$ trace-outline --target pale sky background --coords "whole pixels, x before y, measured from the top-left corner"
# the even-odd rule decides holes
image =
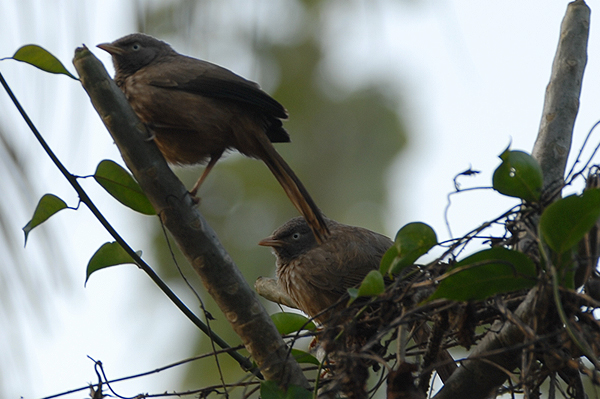
[[[384,233],[392,236],[405,222],[424,221],[437,230],[439,240],[448,238],[443,219],[447,193],[452,192],[454,175],[471,167],[483,172],[476,178],[461,178],[462,187],[491,185],[491,175],[499,163],[498,155],[508,146],[530,152],[538,130],[544,96],[567,2],[537,0],[496,2],[455,0],[422,2],[365,1],[350,10],[343,1],[331,1],[324,71],[337,70],[337,81],[330,84],[362,85],[383,73],[397,78],[388,90],[403,92],[402,116],[408,124],[410,145],[389,171],[389,216]],[[111,239],[84,208],[77,212],[67,211],[49,221],[42,231],[33,231],[26,249],[22,249],[23,268],[39,268],[37,277],[54,281],[53,299],[38,305],[43,310],[36,312],[15,293],[10,325],[0,327],[0,397],[33,399],[66,391],[96,381],[89,355],[103,361],[110,379],[153,369],[181,359],[187,351],[181,346],[163,344],[190,340],[197,332],[133,265],[109,269],[95,275],[84,289],[84,266],[100,244]],[[79,83],[62,76],[51,76],[19,62],[1,61],[0,70],[36,124],[71,171],[92,174],[99,159],[121,159]],[[133,32],[132,1],[27,1],[17,8],[18,0],[0,1],[0,58],[10,56],[23,44],[36,43],[51,51],[71,70],[73,49],[85,42],[89,48]],[[3,91],[0,95],[1,118],[35,178],[35,198],[4,195],[2,202],[23,202],[27,211],[15,210],[15,225],[24,226],[42,193],[53,192],[75,207],[78,199],[41,150]],[[600,41],[598,12],[593,10],[586,71],[573,147],[578,149],[589,129],[600,117]],[[464,233],[502,213],[516,202],[489,191],[454,196],[449,216],[455,236]],[[83,181],[91,196],[134,248],[148,245],[138,233],[150,219],[137,216],[134,221],[91,181]],[[173,389],[179,369],[118,385],[120,394],[155,393]],[[56,258],[71,278],[57,281],[43,257],[45,234],[56,237],[66,247],[64,259]],[[217,53],[201,54],[189,48],[180,51],[221,64]],[[226,66],[251,79],[251,66],[230,64]],[[0,289],[11,291],[11,275],[0,272]],[[155,307],[145,307],[137,300],[139,292],[156,303]],[[112,72],[108,56],[94,48],[94,52]],[[22,231],[14,231],[15,242],[22,243]],[[49,289],[42,283],[33,283],[41,292]],[[592,140],[592,148],[599,140],[599,131]],[[65,104],[59,109],[42,104]],[[86,397],[86,391],[68,397]],[[74,142],[63,143],[66,136]],[[0,314],[3,323],[8,317]]]

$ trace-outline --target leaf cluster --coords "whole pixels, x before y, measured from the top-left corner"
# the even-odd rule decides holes
[[[393,245],[382,259],[379,270],[371,271],[358,288],[348,290],[348,309],[331,317],[320,337],[321,345],[327,349],[323,367],[329,371],[330,377],[322,383],[325,390],[348,393],[367,381],[360,378],[356,368],[365,370],[374,365],[385,365],[380,381],[384,381],[387,367],[395,368],[409,357],[431,359],[429,364],[422,360],[419,386],[428,386],[427,367],[444,367],[435,361],[446,348],[461,346],[467,349],[476,344],[484,335],[478,332],[497,321],[506,320],[517,323],[518,319],[511,315],[530,293],[540,291],[539,303],[549,303],[535,316],[538,329],[531,337],[545,351],[568,361],[564,356],[564,342],[555,337],[571,337],[571,345],[575,347],[573,358],[584,356],[595,364],[600,348],[595,343],[600,336],[600,324],[593,318],[593,310],[600,304],[588,296],[579,296],[573,289],[583,286],[590,279],[581,279],[576,283],[574,277],[578,268],[588,267],[576,262],[580,245],[595,227],[600,216],[599,188],[588,188],[583,193],[550,202],[542,193],[543,178],[539,166],[531,156],[523,152],[506,150],[501,156],[502,162],[494,173],[493,187],[498,193],[521,199],[522,203],[518,210],[508,212],[494,222],[509,225],[517,237],[502,237],[488,240],[492,246],[456,260],[457,252],[490,225],[486,224],[466,236],[448,243],[438,244],[434,229],[423,223],[409,223],[398,231]],[[537,248],[528,252],[521,252],[519,241],[527,227],[513,227],[532,225],[534,219],[539,220],[539,230],[534,232]],[[418,340],[419,326],[426,322],[444,326],[431,334],[441,337],[435,346]],[[397,345],[406,345],[398,334],[401,329],[413,330],[416,346],[413,350],[405,349],[404,358],[389,345],[397,339]],[[419,259],[435,247],[450,246],[440,258],[425,264],[418,264]],[[374,360],[357,364],[349,361],[357,356]],[[533,365],[543,371],[549,366],[542,361]],[[549,375],[542,373],[534,384],[540,384]],[[358,378],[361,382],[357,384],[348,384]],[[587,374],[594,375],[594,370],[586,370]],[[589,264],[595,267],[597,259]]]

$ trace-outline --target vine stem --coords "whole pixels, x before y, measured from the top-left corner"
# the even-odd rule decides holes
[[[159,288],[175,305],[184,315],[202,331],[206,334],[220,347],[224,349],[230,349],[231,347],[227,342],[209,329],[207,325],[194,314],[179,298],[145,261],[135,252],[111,225],[96,206],[78,182],[77,177],[70,173],[54,153],[25,111],[0,72],[0,82],[28,126],[44,150],[55,165],[71,185],[78,195],[80,199],[90,210],[100,223],[123,249],[132,257],[137,266],[145,272]],[[246,357],[237,352],[231,351],[226,352],[238,362],[243,369],[253,371],[253,373],[260,376],[259,372]]]

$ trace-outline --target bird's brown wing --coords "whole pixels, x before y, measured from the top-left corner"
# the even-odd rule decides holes
[[[213,160],[216,153],[219,157],[225,149],[234,148],[243,154],[264,161],[279,182],[294,205],[306,219],[320,243],[329,233],[320,211],[296,175],[285,161],[276,151],[271,142],[290,142],[288,134],[282,126],[281,118],[286,118],[287,114],[283,106],[266,94],[254,83],[246,80],[230,71],[210,63],[178,55],[176,60],[166,60],[159,64],[140,70],[132,79],[146,84],[163,93],[156,93],[155,97],[170,97],[164,93],[182,93],[175,105],[180,107],[184,104],[187,111],[183,117],[196,119],[188,126],[199,126],[211,120],[210,132],[217,131],[208,138],[213,142],[214,151],[207,150],[206,145],[202,148],[204,152],[202,162],[209,154]],[[231,129],[232,121],[227,116],[217,117],[206,109],[213,106],[216,112],[235,110],[234,118],[245,124],[242,128]],[[193,156],[183,157],[183,162],[175,154],[172,158],[178,163],[199,163]],[[229,130],[231,137],[220,134],[225,130]],[[225,126],[225,129],[212,129],[217,125]],[[189,101],[180,101],[187,96]],[[181,114],[180,110],[175,110],[175,114]],[[197,128],[198,133],[204,129]],[[189,157],[192,161],[186,162]],[[167,119],[175,117],[171,115]]]
[[[201,75],[189,81],[180,83],[177,87],[178,90],[182,90],[205,96],[241,102],[255,107],[264,112],[281,119],[287,119],[287,113],[284,107],[278,102],[257,87],[251,84],[247,81],[242,82],[225,80],[210,76]]]
[[[281,119],[287,119],[288,115],[286,109],[277,101],[260,89],[259,85],[217,65],[188,57],[181,57],[179,63],[171,64],[169,69],[161,68],[161,76],[157,76],[149,83],[153,86],[182,91],[201,96],[223,100],[238,102],[250,107],[265,117],[271,127],[270,131],[282,131],[269,138],[274,142],[290,142],[289,136],[282,127]]]

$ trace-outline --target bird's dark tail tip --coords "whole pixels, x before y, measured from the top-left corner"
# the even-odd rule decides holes
[[[266,150],[267,155],[261,158],[269,168],[281,185],[291,201],[304,218],[311,229],[316,239],[319,244],[324,242],[331,233],[320,210],[311,197],[306,189],[290,167],[269,143],[270,148]]]

